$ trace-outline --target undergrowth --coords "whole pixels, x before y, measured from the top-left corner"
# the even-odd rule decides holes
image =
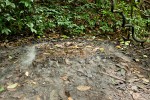
[[[40,36],[47,32],[50,34],[53,31],[57,32],[55,33],[63,34],[71,36],[76,35],[90,34],[95,35],[99,35],[116,34],[117,29],[118,30],[122,30],[120,29],[122,21],[119,15],[117,15],[113,14],[110,10],[110,1],[108,0],[101,1],[97,0],[93,1],[95,0],[63,0],[61,2],[58,0],[42,0],[46,2],[42,2],[39,0],[1,0],[0,3],[0,35],[11,35],[15,34],[20,35],[32,34]],[[148,30],[146,28],[146,24],[149,20],[148,19],[144,19],[141,15],[140,10],[137,6],[133,8],[134,11],[132,19],[130,16],[130,4],[126,2],[122,1],[118,2],[120,3],[116,3],[116,8],[119,9],[123,10],[129,22],[135,25],[136,31],[137,32],[139,36],[146,35],[148,34]],[[144,13],[149,13],[149,11],[145,9]]]

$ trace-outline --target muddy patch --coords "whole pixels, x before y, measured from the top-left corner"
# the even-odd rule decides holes
[[[149,79],[146,75],[142,74],[143,70],[141,68],[142,66],[135,62],[134,62],[132,58],[128,56],[123,54],[121,51],[116,49],[114,44],[110,42],[106,41],[87,41],[80,40],[76,41],[64,41],[50,42],[37,44],[27,47],[14,48],[9,50],[1,50],[0,58],[4,58],[0,63],[0,70],[1,74],[0,85],[4,87],[6,90],[0,93],[0,99],[3,100],[150,100],[150,88]],[[17,83],[17,86],[11,89],[7,87]],[[14,51],[12,54],[12,50]]]

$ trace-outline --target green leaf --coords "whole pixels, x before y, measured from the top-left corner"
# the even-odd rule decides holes
[[[5,6],[6,5],[2,4],[0,6],[4,8]]]
[[[29,5],[29,3],[27,2],[25,2],[25,7],[28,7]]]
[[[16,7],[14,3],[12,3],[9,5],[13,8],[17,8]]]
[[[5,19],[7,19],[7,21],[14,20],[16,20],[11,16],[9,16]]]
[[[5,1],[6,5],[6,6],[10,6],[14,8],[16,7],[14,3],[13,3],[8,0]]]
[[[37,29],[36,31],[33,27],[34,27],[34,24],[31,22],[27,23],[29,24],[25,24],[30,28],[31,32],[36,33],[37,33]]]
[[[30,28],[33,28],[34,26],[35,25],[31,22],[30,22],[26,25]]]
[[[69,37],[65,35],[60,36],[65,39],[68,39]]]
[[[5,90],[4,87],[0,86],[0,92],[3,92]]]
[[[8,35],[11,31],[10,29],[6,28],[4,28],[1,32],[4,34]]]
[[[29,7],[31,5],[30,2],[24,1],[22,1],[18,2],[24,4],[25,7]]]
[[[7,7],[9,5],[12,3],[8,0],[5,1]]]
[[[31,30],[31,32],[36,33],[37,33],[37,30],[36,30],[32,28],[30,28]]]

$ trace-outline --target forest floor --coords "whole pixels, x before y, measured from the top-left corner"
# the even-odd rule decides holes
[[[45,42],[44,40],[38,43],[34,43],[24,44],[26,42],[23,40],[18,40],[17,42],[1,43],[0,44],[0,100],[150,100],[150,44],[146,43],[144,48],[136,44],[126,45],[116,42],[102,39],[92,38],[84,39],[86,38],[64,39],[60,39],[52,38],[54,39],[49,39]]]

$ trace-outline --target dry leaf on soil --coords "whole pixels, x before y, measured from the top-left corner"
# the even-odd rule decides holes
[[[62,80],[67,81],[68,80],[68,76],[65,76],[61,77]]]
[[[89,45],[84,48],[91,48],[93,47]]]
[[[148,83],[149,83],[149,80],[145,78],[142,78],[143,82]]]
[[[126,46],[130,45],[130,41],[126,41],[125,44]]]
[[[55,47],[62,48],[65,46],[59,45],[61,44],[56,44]]]
[[[122,47],[118,45],[117,44],[116,48],[121,49]]]
[[[80,91],[86,91],[90,89],[91,87],[90,86],[86,86],[80,85],[81,86],[77,86],[77,89]]]
[[[135,59],[136,63],[137,62],[141,61],[139,59]]]
[[[12,56],[8,56],[9,60],[10,59],[14,58]]]
[[[25,73],[26,76],[29,76],[29,72],[27,70]]]
[[[65,63],[68,65],[71,64],[70,60],[69,59],[65,59]]]
[[[68,100],[74,100],[70,97],[68,97]]]
[[[147,55],[143,55],[144,59],[145,58],[149,57]]]
[[[99,48],[100,52],[104,52],[104,48]]]
[[[92,50],[95,52],[100,49],[99,48],[99,47],[97,47]]]
[[[8,86],[7,85],[7,89],[13,89],[17,87],[18,85],[18,83],[13,83],[15,84],[12,84]]]

